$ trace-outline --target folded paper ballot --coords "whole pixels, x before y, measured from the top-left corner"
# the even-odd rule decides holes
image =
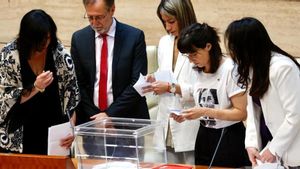
[[[285,168],[278,163],[263,163],[259,165],[258,165],[252,168],[255,169],[283,169]]]
[[[148,86],[152,84],[148,82],[146,82],[146,77],[141,74],[140,75],[138,81],[133,85],[135,86],[133,86],[136,91],[141,95],[139,96],[145,96],[146,93],[143,93],[143,89],[141,88]]]
[[[177,83],[177,81],[174,76],[173,72],[172,72],[169,70],[161,70],[159,71],[158,71],[154,73],[154,78],[155,76],[156,81],[168,82],[169,84],[176,83]],[[173,93],[165,92],[166,93],[159,95],[163,97],[168,96],[166,97],[170,96],[174,96],[174,94]]]
[[[169,111],[168,114],[175,113],[173,114],[179,115],[184,111],[180,109],[170,108],[169,107]]]
[[[156,81],[162,81],[172,83],[176,83],[176,79],[174,77],[172,72],[170,71],[158,71],[154,73],[154,78],[155,76]],[[143,89],[141,88],[148,86],[152,84],[146,81],[146,76],[144,76],[140,73],[139,79],[138,80],[133,86],[136,91],[141,95],[139,96],[145,96],[146,94],[147,93],[143,93]],[[171,93],[167,93],[164,95],[171,95]]]
[[[277,162],[271,163],[267,163],[269,162],[264,163],[257,159],[256,158],[257,166],[253,167],[253,169],[284,169],[284,168],[282,165],[281,167],[280,160],[275,161]],[[270,142],[268,142],[266,146],[264,148],[260,153],[260,156],[269,146]]]
[[[176,83],[176,79],[174,78],[174,74],[169,70],[166,70],[162,71],[158,71],[154,73],[154,74],[156,81],[162,81],[172,83]]]
[[[69,155],[70,151],[64,147],[61,147],[60,144],[60,140],[70,134],[73,134],[73,130],[71,126],[70,122],[66,122],[58,125],[52,126],[48,128],[48,155],[60,155],[65,156]]]

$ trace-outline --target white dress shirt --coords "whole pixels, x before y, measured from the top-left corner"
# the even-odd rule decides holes
[[[112,84],[112,68],[113,54],[114,40],[115,42],[116,23],[115,19],[113,19],[112,25],[107,33],[108,53],[108,65],[107,84],[107,106],[109,106],[111,105],[113,101]],[[100,34],[96,32],[95,35],[95,39],[96,67],[96,74],[94,86],[94,93],[93,97],[94,103],[97,107],[98,105],[99,92],[100,72],[101,54],[101,50],[103,42],[103,39]]]

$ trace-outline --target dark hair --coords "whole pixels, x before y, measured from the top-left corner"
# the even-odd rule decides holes
[[[210,68],[209,72],[214,74],[217,70],[220,64],[220,62],[222,58],[222,52],[219,44],[220,40],[220,39],[215,28],[212,27],[205,23],[201,24],[199,23],[195,23],[185,28],[180,34],[178,41],[178,48],[181,53],[193,53],[197,51],[197,48],[201,48],[203,49],[205,48],[207,43],[211,43],[211,50],[209,51],[210,63]]]
[[[57,28],[52,18],[46,13],[42,10],[38,9],[34,10],[32,10],[24,15],[21,21],[20,28],[17,40],[17,46],[20,57],[24,59],[29,59],[31,52],[35,51],[39,51],[44,46],[47,41],[48,36],[50,33],[50,39],[51,37],[50,43],[48,47],[48,51],[57,49],[56,48],[58,43],[57,34],[56,36]]]
[[[281,49],[272,42],[265,28],[262,23],[258,20],[254,18],[250,17],[246,17],[239,20],[233,21],[228,27],[225,33],[225,45],[234,61],[234,62],[238,64],[238,71],[239,75],[238,82],[240,84],[248,90],[248,86],[250,81],[249,72],[250,68],[254,69],[253,70],[253,75],[252,82],[250,90],[250,95],[257,97],[262,97],[268,89],[270,83],[269,76],[269,70],[271,58],[271,52],[273,51],[284,55],[294,61],[296,65],[300,68],[299,63],[289,54]]]
[[[109,10],[114,4],[114,0],[103,0],[108,8]],[[83,0],[84,7],[85,6],[86,6],[90,4],[92,5],[93,4],[97,1],[99,0]]]
[[[197,22],[196,16],[191,2],[190,0],[161,0],[161,1],[157,9],[157,15],[161,21],[165,28],[166,26],[163,20],[162,19],[161,13],[162,11],[166,12],[166,14],[173,16],[177,19],[179,30],[179,32],[184,28],[192,24]]]

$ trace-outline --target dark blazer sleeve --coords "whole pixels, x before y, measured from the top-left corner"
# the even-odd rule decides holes
[[[91,48],[94,46],[94,40],[93,36],[94,36],[93,32],[88,27],[84,29],[76,32],[72,35],[71,46],[71,55],[74,62],[75,66],[76,73],[81,96],[81,100],[79,104],[76,109],[77,119],[77,125],[85,122],[90,121],[90,117],[100,112],[100,110],[94,105],[93,100],[93,76],[92,69],[94,66],[93,59],[94,55],[90,52],[95,50]]]
[[[127,25],[117,22],[116,33],[115,37],[114,50],[113,62],[112,69],[112,77],[113,77],[112,81],[114,100],[108,109],[107,114],[112,117],[146,118],[149,118],[149,115],[145,97],[141,97],[135,90],[133,86],[139,78],[139,74],[147,75],[147,59],[145,39],[143,31],[137,29]]]

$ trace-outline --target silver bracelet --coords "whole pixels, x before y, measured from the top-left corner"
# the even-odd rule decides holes
[[[36,89],[37,90],[42,93],[45,91],[45,87],[44,89],[37,87],[35,82],[34,81],[34,86]]]

